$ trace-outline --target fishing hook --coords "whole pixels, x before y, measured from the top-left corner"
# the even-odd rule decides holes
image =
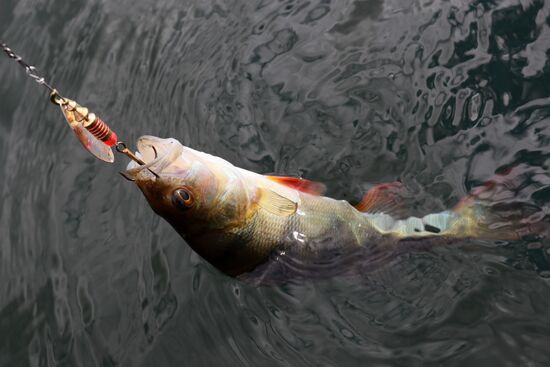
[[[129,149],[127,147],[125,143],[121,141],[120,141],[118,142],[117,142],[115,147],[116,151],[125,155],[137,163],[141,165],[146,165],[146,164],[143,160],[138,157]],[[147,168],[156,178],[160,178],[160,176],[155,172],[149,168]],[[135,181],[126,175],[121,172],[122,176],[127,179],[131,181]]]
[[[111,148],[115,144],[116,151],[125,155],[142,166],[146,163],[129,150],[125,143],[117,140],[117,136],[105,122],[93,113],[89,112],[88,108],[81,106],[76,102],[64,97],[44,79],[46,78],[40,76],[37,69],[33,66],[25,62],[22,57],[18,55],[5,43],[0,40],[0,47],[8,57],[14,60],[25,69],[27,75],[40,85],[45,86],[50,92],[50,101],[54,104],[60,107],[67,121],[86,150],[101,160],[112,163],[114,159]],[[159,175],[149,168],[148,169],[155,177],[159,178]],[[124,177],[131,180],[127,175],[123,174]]]

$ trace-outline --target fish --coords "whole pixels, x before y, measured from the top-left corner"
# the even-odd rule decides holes
[[[138,139],[136,155],[146,164],[130,162],[124,174],[139,187],[154,212],[166,220],[200,256],[222,272],[233,277],[251,272],[271,259],[273,254],[290,254],[300,259],[317,259],[335,253],[352,253],[359,248],[373,254],[415,242],[440,240],[441,244],[460,239],[475,238],[495,240],[516,240],[537,232],[543,226],[547,226],[539,208],[527,206],[494,208],[494,203],[509,193],[505,180],[497,179],[488,182],[475,190],[452,209],[417,217],[406,217],[402,197],[403,185],[397,182],[378,185],[369,190],[357,205],[325,196],[325,185],[304,178],[264,175],[237,167],[223,159],[185,146],[175,139],[143,136]]]

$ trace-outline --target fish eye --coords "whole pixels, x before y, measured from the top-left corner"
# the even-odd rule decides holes
[[[193,197],[188,189],[184,188],[179,188],[174,191],[172,195],[172,201],[173,205],[180,209],[184,210],[188,209],[192,206],[194,202]]]

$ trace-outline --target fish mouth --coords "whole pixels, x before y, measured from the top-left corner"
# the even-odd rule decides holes
[[[128,165],[125,174],[132,179],[139,179],[156,178],[152,171],[158,175],[162,174],[162,170],[168,166],[180,156],[184,147],[176,140],[171,138],[164,139],[153,136],[142,136],[137,141],[137,150],[134,154],[146,164],[141,165],[135,161],[131,161]]]

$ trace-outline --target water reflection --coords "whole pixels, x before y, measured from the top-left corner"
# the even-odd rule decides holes
[[[0,35],[24,56],[42,68],[65,93],[95,110],[129,143],[141,134],[172,136],[197,149],[223,157],[238,166],[259,172],[299,175],[327,183],[330,196],[356,201],[371,184],[401,179],[418,199],[410,210],[417,214],[446,209],[499,169],[524,164],[534,172],[517,199],[548,209],[549,155],[547,48],[549,3],[541,1],[310,1],[103,1],[74,2],[25,0],[4,2],[0,14]],[[87,157],[43,94],[6,58],[0,62],[1,245],[0,364],[12,366],[171,366],[185,364],[274,365],[361,364],[398,365],[434,364],[459,365],[548,365],[548,243],[537,238],[530,243],[472,243],[403,253],[361,274],[306,280],[277,287],[258,287],[224,277],[191,252],[172,229],[152,213],[139,193],[114,174],[126,164],[121,160],[113,168]]]

